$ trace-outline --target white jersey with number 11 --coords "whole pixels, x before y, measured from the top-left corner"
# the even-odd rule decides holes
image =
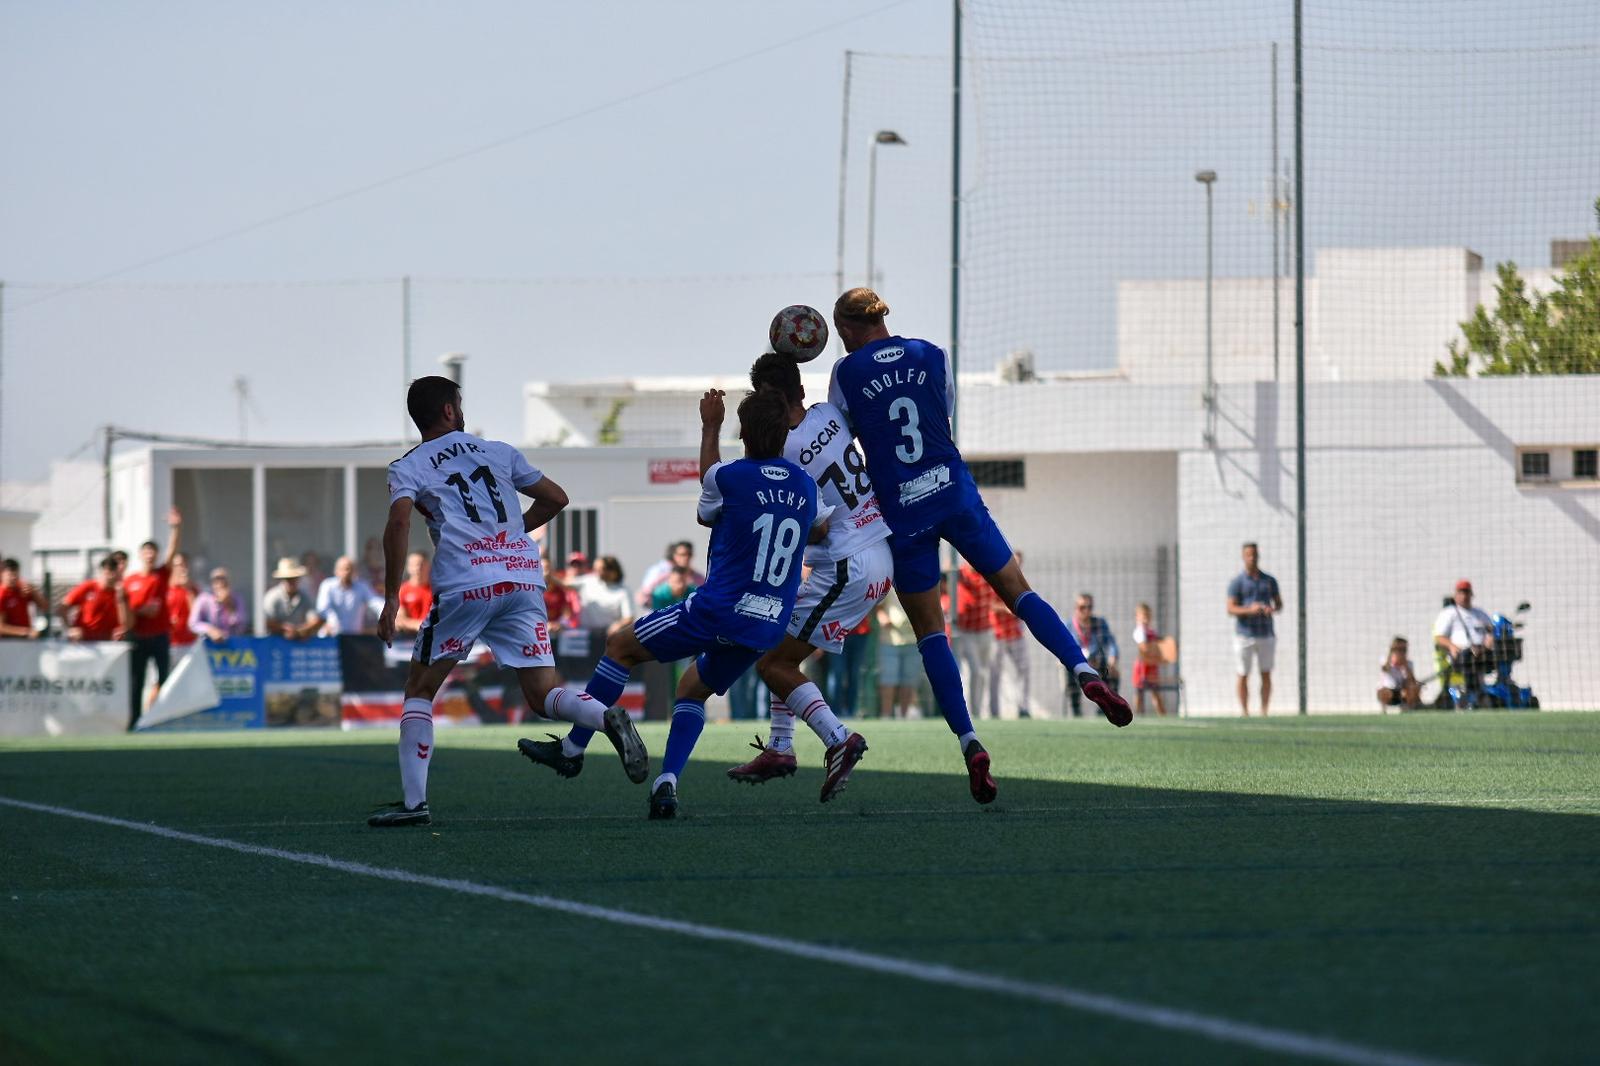
[[[526,532],[518,493],[544,478],[514,446],[457,430],[419,445],[389,466],[388,480],[391,502],[408,497],[423,517],[436,551],[431,567],[434,596],[510,582],[545,587],[538,546]]]

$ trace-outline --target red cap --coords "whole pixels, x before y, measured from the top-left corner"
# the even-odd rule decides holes
[[[586,563],[588,560],[586,555],[580,551],[572,551],[569,555],[567,560],[569,564],[574,563]]]
[[[1465,579],[1462,579],[1455,584],[1455,591],[1459,592],[1463,591],[1471,593],[1473,590],[1471,582]]]

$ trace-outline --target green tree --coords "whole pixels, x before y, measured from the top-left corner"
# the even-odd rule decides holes
[[[1471,319],[1461,324],[1463,340],[1449,343],[1450,361],[1434,365],[1435,376],[1469,377],[1474,372],[1486,376],[1578,374],[1600,374],[1600,238],[1590,236],[1588,250],[1568,263],[1556,279],[1556,288],[1547,294],[1531,293],[1513,261],[1497,265],[1496,307],[1492,313],[1480,303]],[[1600,219],[1600,198],[1594,205]]]

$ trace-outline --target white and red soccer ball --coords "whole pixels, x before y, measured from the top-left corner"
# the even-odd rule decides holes
[[[798,363],[808,362],[818,357],[827,347],[829,336],[827,322],[819,311],[807,305],[792,305],[780,311],[774,318],[769,329],[769,340],[774,351],[792,358]]]

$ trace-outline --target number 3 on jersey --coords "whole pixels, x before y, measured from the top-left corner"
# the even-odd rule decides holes
[[[774,586],[782,586],[790,571],[795,553],[801,539],[801,534],[799,522],[792,518],[785,519],[777,526],[776,537],[773,532],[775,516],[768,513],[760,516],[753,524],[752,530],[760,537],[752,581],[764,582]]]
[[[920,460],[923,453],[923,439],[920,432],[918,411],[914,402],[909,397],[900,397],[893,401],[888,408],[889,418],[898,423],[903,416],[906,423],[900,428],[906,443],[898,444],[895,450],[896,457],[903,463],[912,464]]]

